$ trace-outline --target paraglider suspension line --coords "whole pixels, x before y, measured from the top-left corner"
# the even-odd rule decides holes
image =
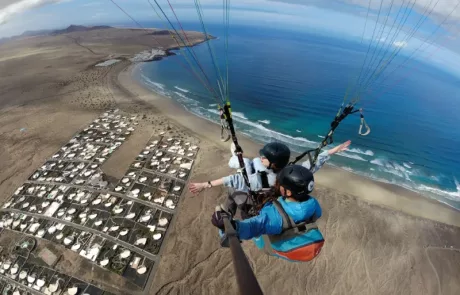
[[[289,164],[294,164],[306,156],[308,156],[310,164],[310,170],[313,170],[316,164],[317,159],[322,149],[328,145],[333,143],[333,135],[335,130],[344,119],[349,115],[357,112],[361,112],[361,125],[359,131],[360,135],[365,135],[369,134],[370,130],[368,126],[364,120],[364,117],[361,109],[354,110],[354,104],[348,104],[342,111],[342,106],[339,111],[330,125],[331,127],[329,131],[321,143],[318,148],[314,149],[308,150],[304,152],[295,158],[296,159]],[[369,130],[365,133],[361,133],[361,129],[363,125]]]

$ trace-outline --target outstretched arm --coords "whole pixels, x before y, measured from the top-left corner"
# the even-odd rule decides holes
[[[316,164],[312,171],[312,173],[314,173],[321,169],[324,164],[329,160],[331,155],[347,150],[350,144],[351,144],[351,140],[349,140],[329,150],[323,152],[319,154],[317,159]],[[302,162],[302,166],[303,166],[309,169],[311,168],[310,162],[309,160]]]
[[[215,186],[219,186],[223,185],[227,187],[231,187],[238,191],[245,191],[243,192],[249,191],[243,176],[240,174],[235,174],[228,176],[211,181],[211,187],[208,182],[198,183],[192,183],[188,186],[191,193],[197,194],[205,189],[210,188]],[[257,174],[248,174],[249,182],[250,186],[252,190],[256,191],[262,188],[262,185],[260,180],[260,176]]]
[[[341,152],[347,150],[351,143],[351,140],[349,140],[327,151],[329,155],[333,155],[333,154]]]
[[[210,186],[208,182],[198,183],[190,183],[189,187],[189,191],[193,193],[193,194],[197,194],[204,190],[205,189],[210,188],[216,186],[220,186],[224,183],[223,178],[219,178],[221,179],[218,179],[210,181]]]

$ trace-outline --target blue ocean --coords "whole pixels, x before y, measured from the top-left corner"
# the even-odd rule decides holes
[[[357,106],[363,107],[366,120],[372,131],[366,138],[358,135],[360,119],[359,114],[351,115],[341,123],[334,136],[334,145],[351,138],[353,146],[350,150],[332,158],[330,164],[345,170],[380,181],[394,184],[416,191],[460,210],[460,130],[458,126],[460,110],[460,78],[426,63],[399,54],[388,66],[380,77],[362,96]],[[297,152],[316,147],[329,130],[330,124],[341,104],[347,89],[359,73],[369,44],[305,32],[275,30],[252,26],[248,27],[231,25],[228,54],[229,66],[229,89],[237,130],[262,143],[276,140],[284,142]],[[138,70],[136,77],[154,91],[169,97],[184,105],[192,113],[217,123],[219,119],[215,100],[191,72],[181,51],[177,50],[177,54],[156,62],[144,63]],[[209,33],[218,38],[210,41],[220,70],[225,73],[225,51],[222,26],[214,25],[207,28]],[[193,49],[204,70],[217,90],[216,75],[207,45],[203,43]],[[185,30],[200,30],[198,24],[184,24]],[[378,63],[380,57],[374,62],[374,68]]]

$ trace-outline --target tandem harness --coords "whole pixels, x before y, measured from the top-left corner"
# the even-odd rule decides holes
[[[229,193],[227,202],[224,210],[228,212],[234,217],[238,208],[240,212],[242,219],[246,219],[257,215],[260,210],[267,201],[272,200],[275,196],[275,192],[274,188],[271,188],[269,184],[267,174],[264,170],[258,173],[262,185],[262,189],[255,191],[251,191],[247,192],[243,191],[238,191],[230,190]]]
[[[263,249],[266,254],[274,256],[280,256],[287,259],[295,261],[310,261],[318,255],[324,243],[324,240],[321,234],[319,239],[313,240],[309,243],[300,245],[298,248],[290,249],[287,251],[283,251],[274,249],[273,244],[278,242],[282,243],[284,241],[293,239],[298,236],[305,236],[308,232],[319,229],[313,218],[312,220],[296,223],[294,221],[286,212],[278,200],[274,199],[272,202],[275,207],[281,216],[283,221],[282,232],[276,235],[263,235],[264,246]]]

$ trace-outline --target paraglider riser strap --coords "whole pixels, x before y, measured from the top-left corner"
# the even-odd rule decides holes
[[[341,111],[339,113],[330,124],[331,128],[318,148],[309,150],[306,151],[297,157],[290,164],[294,164],[296,163],[307,155],[308,155],[310,163],[310,170],[312,170],[315,166],[316,161],[320,152],[322,148],[326,147],[328,145],[333,143],[333,134],[335,130],[339,125],[341,121],[345,119],[349,115],[357,112],[361,110],[354,110],[354,105],[348,105]],[[360,117],[363,117],[362,113]]]

